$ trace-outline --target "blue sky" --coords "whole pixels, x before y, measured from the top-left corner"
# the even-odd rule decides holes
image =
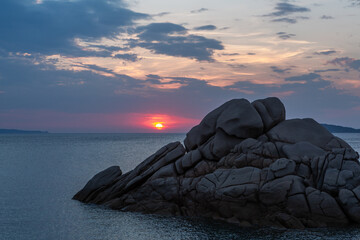
[[[158,131],[153,127],[155,122],[162,122],[166,132],[185,132],[200,121],[205,114],[231,98],[246,98],[250,100],[272,96],[278,96],[285,104],[288,118],[298,118],[311,117],[320,122],[360,128],[360,0],[333,0],[303,1],[259,0],[247,1],[225,0],[221,1],[185,0],[180,1],[150,0],[127,1],[123,0],[102,1],[98,0],[1,0],[0,5],[0,128],[40,129],[55,132],[145,132]]]

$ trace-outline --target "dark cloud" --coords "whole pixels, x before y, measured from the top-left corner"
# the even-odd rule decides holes
[[[204,12],[210,10],[206,8],[199,8],[201,9],[193,10],[192,9],[191,13],[199,13]]]
[[[101,72],[109,73],[113,74],[113,71],[107,68],[96,66],[98,65],[89,64],[86,64],[82,65],[82,66],[90,70],[93,70]]]
[[[294,37],[297,35],[295,34],[291,34],[284,32],[280,32],[276,33],[278,36],[280,38],[284,40],[286,40],[292,37]]]
[[[250,52],[248,53],[246,54],[248,55],[256,55],[256,53]]]
[[[132,25],[134,20],[148,17],[148,15],[134,12],[125,8],[125,5],[120,1],[111,0],[107,1],[88,0],[66,1],[45,1],[41,4],[36,4],[29,1],[15,0],[2,0],[0,3],[0,47],[9,52],[35,52],[47,54],[70,54],[74,56],[81,55],[83,51],[75,45],[74,38],[93,39],[97,39],[103,37],[112,37],[119,33],[119,27],[124,26]],[[95,52],[88,52],[85,54],[92,54]]]
[[[337,51],[333,50],[324,50],[326,51],[322,51],[314,52],[315,55],[331,55],[337,53]]]
[[[227,87],[217,87],[199,79],[174,77],[165,77],[148,74],[146,80],[136,79],[129,76],[114,73],[112,70],[95,65],[77,63],[86,71],[76,71],[58,70],[54,66],[41,63],[41,54],[61,53],[70,56],[111,56],[114,51],[130,49],[97,45],[87,46],[91,48],[99,48],[95,51],[80,49],[73,42],[74,38],[83,38],[88,41],[105,37],[112,37],[120,32],[122,26],[131,26],[134,20],[149,16],[130,11],[123,5],[115,7],[115,1],[81,0],[73,1],[46,1],[42,4],[34,5],[31,1],[9,0],[1,0],[0,5],[0,90],[0,113],[23,109],[29,111],[42,110],[63,113],[127,113],[132,112],[147,113],[156,112],[200,119],[208,112],[231,98],[245,98],[252,100],[274,95],[282,98],[287,108],[288,117],[313,117],[326,119],[322,113],[325,108],[342,109],[357,106],[360,101],[359,97],[352,96],[332,87],[330,81],[326,81],[315,73],[338,71],[335,69],[318,70],[313,73],[286,78],[286,84],[254,84],[251,80],[261,81],[261,79],[250,79],[245,82],[239,82]],[[214,51],[223,49],[222,42],[191,34],[182,25],[168,24],[155,24],[134,28],[133,32],[139,39],[130,40],[128,47],[137,46],[149,49],[156,53],[210,61]],[[329,63],[360,71],[360,60],[351,58],[337,58]],[[182,84],[178,89],[160,89],[166,79],[166,84]],[[136,59],[136,55],[127,53],[114,56],[126,60]],[[17,57],[17,51],[33,53],[30,57]],[[273,66],[272,71],[280,73],[286,70]],[[360,117],[354,113],[353,121],[360,122]],[[235,68],[243,68],[247,66],[241,65],[231,65]],[[10,58],[8,52],[15,52]]]
[[[220,55],[227,56],[237,56],[241,54],[238,53],[224,53]]]
[[[294,24],[298,22],[298,20],[306,20],[310,18],[302,16],[296,16],[298,17],[289,18],[291,17],[277,18],[270,21],[275,22],[283,22],[291,24]]]
[[[139,60],[138,56],[135,54],[117,54],[113,56],[114,58],[121,59],[128,61],[135,62]]]
[[[151,15],[154,17],[160,17],[170,14],[170,12],[162,12],[157,14]]]
[[[351,6],[360,6],[360,0],[349,0],[351,4]]]
[[[327,20],[334,19],[334,17],[327,15],[323,15],[322,14],[321,19]]]
[[[328,63],[341,66],[350,68],[355,70],[360,71],[360,59],[356,59],[347,57],[342,57],[344,58],[336,58],[328,62]]]
[[[276,7],[274,8],[274,12],[271,13],[267,15],[264,16],[267,16],[277,17],[286,16],[295,13],[309,12],[310,10],[309,8],[297,6],[286,2],[280,2],[282,3],[277,3]]]
[[[165,83],[160,80],[163,80],[164,78],[160,76],[156,75],[149,74],[148,76],[147,74],[147,80],[146,78],[145,83],[149,82],[150,83],[156,85],[161,85]],[[183,85],[189,84],[189,81],[185,78],[180,78],[168,77],[166,78],[166,82],[165,84],[172,84],[176,83],[185,84]]]
[[[158,75],[153,74],[149,74],[145,76],[149,79],[160,79],[162,78]]]
[[[139,38],[143,39],[141,40],[153,41],[166,39],[168,38],[168,34],[174,34],[172,33],[181,34],[186,34],[188,30],[184,27],[180,25],[171,23],[151,23],[151,24],[144,26],[137,27],[135,30],[136,33],[139,33]]]
[[[214,50],[222,50],[224,48],[220,41],[213,39],[206,38],[202,36],[190,34],[187,33],[187,29],[180,25],[169,23],[154,23],[136,28],[135,31],[138,35],[139,40],[132,40],[129,45],[133,47],[138,46],[151,50],[155,53],[159,54],[163,54],[171,56],[184,57],[198,60],[199,61],[213,61],[212,57]],[[176,36],[172,35],[176,33]]]
[[[297,23],[297,20],[294,18],[289,18],[285,17],[287,18],[281,18],[270,20],[273,22],[283,22],[291,24],[293,24]]]
[[[148,74],[146,80],[140,80],[124,75],[116,74],[112,77],[96,74],[91,70],[112,72],[108,69],[92,65],[83,65],[90,71],[75,71],[57,70],[50,65],[39,64],[35,66],[31,61],[25,60],[0,58],[1,87],[0,102],[0,114],[23,109],[30,111],[42,110],[61,113],[72,113],[76,114],[87,113],[101,114],[106,113],[161,113],[201,119],[207,113],[224,102],[234,98],[246,98],[251,101],[260,98],[271,96],[279,96],[283,101],[287,110],[287,118],[300,117],[311,117],[326,123],[325,109],[343,110],[357,106],[359,102],[359,97],[352,96],[332,87],[330,81],[326,81],[316,75],[317,79],[303,75],[300,80],[305,83],[300,83],[296,81],[288,81],[284,85],[274,84],[256,84],[249,81],[239,82],[227,87],[212,86],[200,79],[163,76]],[[160,89],[165,79],[167,83],[181,83],[180,87],[176,89]],[[354,124],[360,121],[360,114],[354,114],[351,118]],[[19,114],[13,118],[19,118]],[[44,126],[49,123],[44,122]]]
[[[328,88],[331,86],[331,82],[322,79],[320,75],[315,81],[310,77],[306,77],[305,75],[295,76],[303,79],[308,78],[307,81],[301,80],[306,83],[301,83],[297,81],[292,81],[282,85],[274,84],[255,84],[248,81],[242,82],[238,82],[225,88],[234,89],[239,88],[239,89],[251,91],[257,94],[261,94],[265,96],[270,96],[274,94],[272,93],[290,92],[300,98],[305,98],[303,97],[308,95],[302,93],[307,92],[313,92]],[[309,96],[307,97],[311,98],[314,96]]]
[[[360,120],[360,115],[353,108],[358,106],[360,99],[359,97],[348,94],[344,91],[335,88],[330,81],[323,80],[321,77],[310,81],[306,81],[302,83],[298,82],[287,82],[288,84],[279,85],[277,84],[254,84],[248,81],[235,83],[234,85],[226,87],[227,89],[236,91],[237,90],[245,97],[252,100],[257,98],[261,98],[269,96],[276,96],[282,99],[287,111],[286,116],[287,119],[294,118],[302,118],[309,117],[321,122],[334,122],[339,121],[339,124],[344,122],[346,120],[356,126]],[[246,92],[253,93],[251,94],[244,94]],[[332,114],[335,111],[336,115]]]
[[[290,81],[292,82],[297,81],[295,82],[299,81],[303,81],[308,82],[318,79],[322,78],[321,77],[321,75],[313,73],[308,73],[310,74],[307,74],[296,76],[289,77],[284,79],[286,81]]]
[[[229,66],[236,69],[240,69],[247,68],[247,66],[243,64],[228,64],[228,66]]]
[[[203,26],[195,27],[194,30],[201,30],[199,31],[206,30],[215,30],[218,28],[216,26],[212,25],[205,25]]]
[[[337,72],[342,70],[340,69],[326,69],[322,70],[315,70],[314,73],[318,73],[329,72]]]
[[[109,86],[110,82],[103,82],[104,77],[98,74],[93,73],[90,69],[98,71],[108,71],[107,69],[92,65],[83,66],[90,70],[76,72],[70,71],[58,70],[46,65],[35,65],[23,61],[1,60],[0,69],[2,77],[1,84],[6,91],[5,102],[0,100],[0,109],[5,110],[26,109],[31,111],[34,110],[47,109],[53,111],[76,112],[93,111],[101,105],[106,109],[106,104],[99,104],[106,102],[110,105],[111,103],[105,93],[109,94],[110,90]],[[117,84],[122,85],[122,80],[119,79]],[[101,99],[92,97],[89,96],[101,96]],[[17,71],[20,67],[21,71]]]
[[[347,66],[353,62],[356,59],[347,57],[343,57],[341,58],[336,58],[328,62],[329,63],[336,65],[345,66]]]
[[[127,48],[114,46],[107,46],[92,44],[90,44],[89,47],[94,47],[98,49],[100,49],[104,51],[107,51],[111,53],[111,52],[116,51],[124,50],[126,51],[131,49]]]
[[[299,20],[309,19],[307,18],[309,17],[299,16],[293,17],[289,17],[287,16],[297,13],[301,13],[308,12],[312,11],[309,8],[305,7],[298,6],[287,2],[279,2],[281,3],[277,3],[272,13],[265,15],[262,16],[267,17],[271,17],[275,18],[270,21],[273,22],[283,22],[291,24],[295,24]]]
[[[282,69],[275,66],[271,66],[270,68],[271,68],[273,72],[283,74],[283,73],[287,73],[290,72],[291,68],[284,68]]]
[[[30,111],[41,110],[48,110],[53,112],[74,113],[78,114],[85,113],[127,113],[131,112],[148,113],[161,113],[193,118],[202,117],[209,111],[228,100],[240,97],[238,93],[222,89],[208,84],[204,81],[190,78],[166,77],[166,84],[181,83],[181,87],[177,89],[166,89],[156,88],[156,86],[161,87],[164,77],[148,74],[146,81],[115,73],[113,77],[104,76],[93,72],[92,70],[112,73],[111,70],[93,65],[83,65],[90,71],[77,71],[57,70],[53,67],[44,64],[34,65],[30,62],[21,60],[0,59],[1,89],[3,93],[0,97],[0,112],[25,109]],[[153,84],[155,87],[148,86]]]
[[[68,57],[110,57],[112,53],[111,51],[106,50],[96,51],[84,49],[82,49],[75,47],[68,47],[68,48],[63,50],[60,52],[58,52],[58,54],[65,55]],[[70,50],[73,49],[73,51]]]
[[[310,17],[302,16],[299,16],[295,17],[296,19],[301,20],[308,20],[309,18]]]

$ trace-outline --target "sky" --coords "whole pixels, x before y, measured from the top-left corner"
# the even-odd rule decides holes
[[[0,128],[5,128],[59,132],[187,132],[209,112],[232,98],[245,98],[251,101],[272,96],[280,97],[286,108],[287,119],[312,117],[319,122],[360,128],[360,0],[221,0],[1,0],[0,5]]]

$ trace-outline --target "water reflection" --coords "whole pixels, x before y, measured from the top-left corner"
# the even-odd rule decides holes
[[[10,136],[0,135],[0,180],[1,184],[0,199],[0,240],[55,240],[59,239],[100,240],[143,240],[225,239],[360,239],[360,232],[357,227],[341,229],[312,229],[304,231],[263,228],[256,229],[239,227],[221,222],[198,218],[170,217],[115,211],[100,206],[88,205],[70,199],[95,173],[112,165],[120,165],[124,172],[132,169],[150,154],[169,142],[185,139],[183,134],[156,135],[100,134],[50,134],[48,135],[14,135]],[[356,150],[360,152],[360,134],[336,134],[345,140]]]

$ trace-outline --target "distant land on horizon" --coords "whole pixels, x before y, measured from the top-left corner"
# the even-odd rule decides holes
[[[357,129],[349,127],[340,126],[336,125],[326,124],[322,123],[321,125],[323,126],[329,131],[333,133],[360,133],[360,129]]]
[[[10,129],[0,129],[0,134],[44,134],[49,133],[48,131],[44,131],[30,130],[26,130]]]
[[[326,129],[332,133],[360,133],[360,129],[350,128],[352,127],[347,127],[336,125],[322,123],[320,124],[326,128]],[[30,130],[10,129],[0,129],[0,134],[47,134],[50,132],[46,131]]]

